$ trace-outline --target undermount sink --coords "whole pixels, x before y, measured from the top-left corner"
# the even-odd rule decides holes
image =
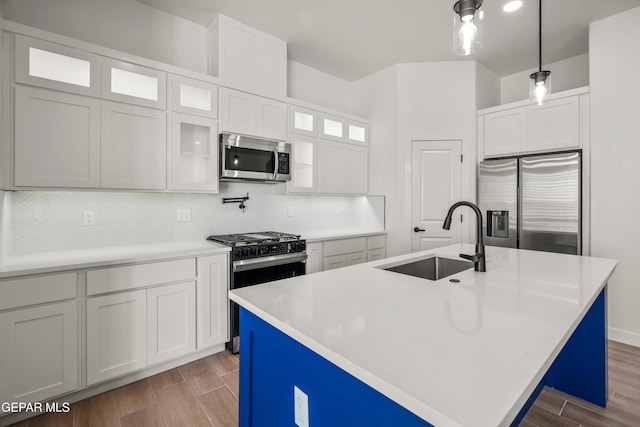
[[[468,261],[435,256],[403,264],[386,267],[380,267],[385,270],[412,276],[435,281],[474,267],[473,263]]]

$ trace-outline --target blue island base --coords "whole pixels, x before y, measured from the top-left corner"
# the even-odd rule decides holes
[[[329,426],[381,426],[423,427],[432,425],[385,396],[241,307],[240,316],[242,350],[240,358],[240,406],[239,427],[252,427],[295,426],[294,415],[294,385],[308,395],[309,425],[314,427]],[[602,406],[606,405],[607,383],[606,301],[606,287],[598,297],[534,392],[511,424],[518,425],[545,385],[552,387]]]

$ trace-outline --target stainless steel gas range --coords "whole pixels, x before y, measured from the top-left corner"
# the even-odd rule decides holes
[[[299,235],[268,231],[238,234],[208,236],[208,240],[232,247],[230,259],[230,289],[234,289],[296,276],[304,275],[306,271],[306,241]],[[239,349],[239,306],[235,303],[230,301],[230,342],[226,345],[233,353],[237,353]]]

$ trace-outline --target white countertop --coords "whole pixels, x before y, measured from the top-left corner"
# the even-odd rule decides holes
[[[105,266],[119,264],[203,255],[228,252],[230,248],[204,239],[196,241],[181,241],[136,245],[119,246],[100,248],[41,253],[9,257],[0,261],[0,278],[25,275]]]
[[[613,260],[491,247],[487,247],[487,273],[477,273],[471,269],[434,282],[376,268],[399,261],[423,258],[433,253],[455,258],[461,253],[474,253],[474,245],[461,244],[230,291],[231,299],[338,366],[429,422],[438,426],[488,426],[509,425],[541,379],[556,356],[610,277],[618,261]],[[461,280],[458,285],[448,282],[453,276]]]
[[[315,231],[306,233],[302,233],[302,237],[309,243],[321,242],[322,241],[343,239],[350,238],[365,237],[377,235],[386,235],[386,230],[359,230],[348,232],[343,231],[345,230],[324,230],[322,231]]]

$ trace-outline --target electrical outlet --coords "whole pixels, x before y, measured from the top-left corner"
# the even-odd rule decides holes
[[[335,210],[335,215],[341,215],[342,211],[340,207],[336,207]]]
[[[306,394],[296,386],[294,386],[294,420],[296,425],[300,427],[309,427],[309,419],[308,398],[307,394]]]
[[[294,213],[293,207],[291,206],[289,206],[287,212],[287,216],[289,217],[293,217]]]
[[[189,222],[190,220],[190,209],[178,209],[177,212],[177,221],[180,222]]]
[[[83,214],[83,225],[87,226],[91,226],[95,225],[95,211],[84,211]]]

